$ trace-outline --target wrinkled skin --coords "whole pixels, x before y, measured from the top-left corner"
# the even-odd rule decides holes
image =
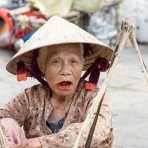
[[[66,44],[58,46],[60,45],[50,47],[48,54],[46,65],[45,73],[45,77],[52,91],[52,98],[51,98],[54,109],[55,108],[50,118],[49,117],[49,121],[56,120],[65,116],[65,114],[67,110],[69,102],[72,101],[71,99],[77,87],[81,74],[83,66],[83,59],[81,54],[82,54],[80,47],[80,45],[76,44]],[[1,124],[6,130],[9,146],[11,148],[41,148],[41,146],[40,142],[37,138],[27,139],[23,139],[22,140],[20,127],[18,126],[17,122],[12,119],[8,118],[4,119],[1,119]],[[70,84],[68,85],[61,85],[62,82],[67,82]]]
[[[56,121],[60,119],[65,117],[70,105],[71,100],[72,102],[72,97],[75,92],[76,89],[80,78],[83,66],[83,59],[82,52],[80,48],[80,45],[76,44],[64,44],[66,45],[57,46],[59,45],[50,47],[50,49],[48,53],[49,56],[47,58],[45,73],[45,77],[52,91],[51,103],[52,103],[54,110],[51,115],[48,119],[48,122]],[[66,82],[71,83],[68,85],[62,85],[60,84],[64,82]]]
[[[49,56],[46,64],[45,76],[49,85],[51,88],[53,93],[58,96],[70,96],[74,93],[78,83],[79,82],[82,70],[83,61],[80,49],[80,45],[76,44],[64,44],[66,45],[56,46],[50,47],[50,49],[48,53]],[[58,87],[58,83],[62,82],[65,81],[69,81],[72,83],[69,89],[67,90],[62,90]]]

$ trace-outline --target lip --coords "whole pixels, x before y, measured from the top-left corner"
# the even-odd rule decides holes
[[[73,83],[70,81],[62,81],[57,84],[57,88],[62,91],[67,91],[71,90],[72,86]]]

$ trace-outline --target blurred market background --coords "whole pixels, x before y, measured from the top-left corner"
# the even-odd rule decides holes
[[[29,80],[24,82],[17,82],[16,77],[8,73],[5,68],[6,65],[9,60],[32,35],[35,31],[49,19],[52,15],[58,15],[78,25],[92,34],[113,48],[115,47],[117,36],[120,30],[120,26],[123,20],[131,19],[136,27],[136,38],[144,58],[146,65],[148,65],[148,0],[0,0],[0,103],[3,104],[9,101],[14,96],[25,88],[33,85],[37,83],[33,78],[29,78]],[[139,63],[135,49],[132,48],[128,42],[121,55],[119,63],[109,84],[108,93],[112,100],[113,123],[114,131],[114,148],[148,148],[147,138],[148,138],[148,97],[148,87],[144,77],[144,75]]]

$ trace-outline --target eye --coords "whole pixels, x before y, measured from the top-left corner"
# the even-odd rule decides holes
[[[75,63],[79,63],[78,60],[74,59],[71,59],[71,63],[74,64]]]
[[[50,60],[50,64],[59,64],[60,62],[61,61],[57,58],[54,58]]]
[[[53,60],[50,62],[54,64],[58,63],[58,60]]]

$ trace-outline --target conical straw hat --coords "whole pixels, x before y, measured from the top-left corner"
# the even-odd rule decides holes
[[[53,16],[38,30],[32,36],[14,56],[8,63],[6,67],[6,68],[10,73],[15,74],[16,74],[17,64],[17,62],[21,60],[25,63],[31,63],[32,56],[32,52],[33,50],[37,50],[42,47],[55,45],[73,43],[83,43],[89,45],[88,47],[92,49],[92,50],[91,54],[85,57],[85,59],[84,70],[90,66],[98,56],[101,57],[105,58],[109,61],[111,58],[113,51],[113,50],[90,34],[74,24],[73,24],[66,20],[57,16]]]

